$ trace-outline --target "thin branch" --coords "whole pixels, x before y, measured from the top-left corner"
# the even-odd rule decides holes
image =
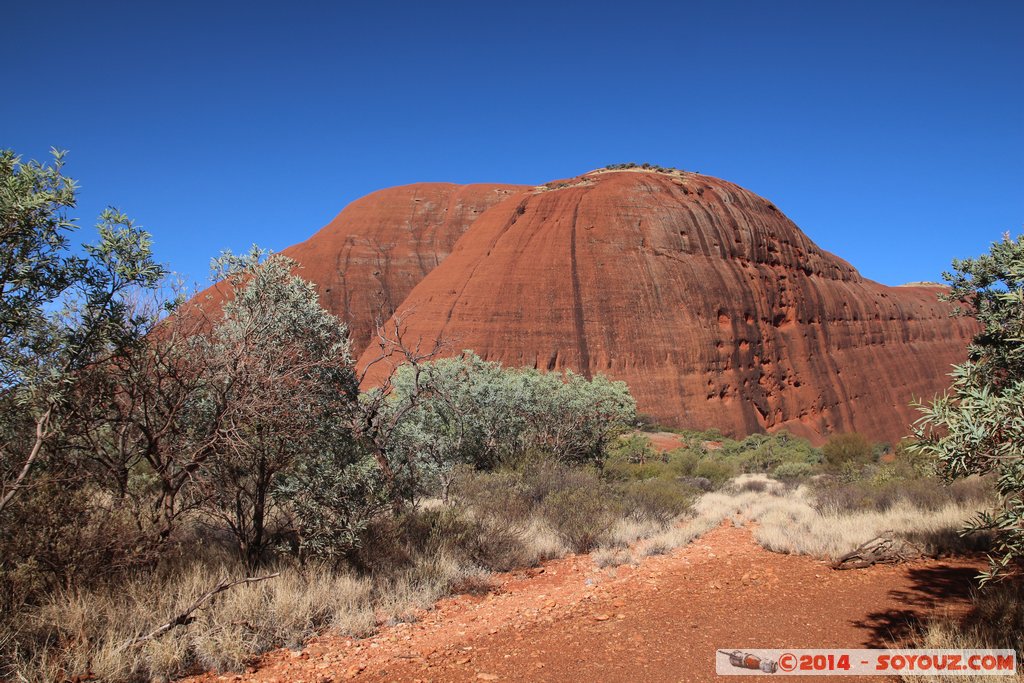
[[[8,489],[0,500],[0,514],[15,495],[24,485],[23,483],[39,454],[48,434],[46,430],[53,410],[52,405],[37,419],[35,439],[32,448],[15,480],[10,484]]]
[[[224,580],[202,595],[185,610],[148,633],[140,635],[123,643],[119,649],[124,650],[158,638],[178,626],[190,624],[193,620],[192,614],[210,600],[220,593],[239,585],[264,581],[278,577],[280,572],[258,577],[248,577],[232,581]]]

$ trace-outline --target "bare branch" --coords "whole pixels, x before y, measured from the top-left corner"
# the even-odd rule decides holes
[[[259,582],[278,577],[280,572],[258,577],[248,577],[231,581],[225,579],[202,595],[185,610],[148,633],[140,635],[123,643],[119,649],[124,650],[158,638],[169,631],[179,626],[189,624],[194,620],[192,614],[220,593],[228,590],[239,585]]]
[[[31,449],[25,460],[21,469],[15,480],[5,487],[6,491],[0,500],[0,514],[14,496],[24,485],[24,481],[39,455],[48,434],[47,430],[53,409],[51,405],[36,421],[35,439]]]

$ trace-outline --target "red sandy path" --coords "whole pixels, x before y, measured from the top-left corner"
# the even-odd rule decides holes
[[[713,681],[715,648],[849,648],[883,646],[899,635],[910,619],[927,613],[963,609],[971,579],[981,564],[964,559],[927,561],[855,571],[834,571],[810,558],[769,553],[754,544],[748,530],[722,527],[668,556],[647,558],[638,568],[597,569],[589,556],[576,556],[546,564],[545,569],[500,576],[496,592],[483,597],[462,596],[443,601],[414,624],[399,624],[361,642],[329,636],[312,641],[303,652],[276,651],[264,656],[256,671],[240,676],[207,674],[192,681],[234,680],[321,683],[337,681],[629,681]]]

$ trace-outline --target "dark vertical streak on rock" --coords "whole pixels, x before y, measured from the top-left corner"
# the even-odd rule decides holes
[[[573,210],[570,244],[571,276],[574,304],[573,317],[581,371],[587,379],[591,379],[591,363],[585,325],[581,289],[578,270],[577,253],[577,225],[579,210],[579,201],[576,201]]]
[[[518,203],[510,218],[490,243],[487,250],[488,255],[497,243],[517,221],[524,213],[529,197],[524,197]],[[458,294],[454,297],[446,315],[444,323],[441,328],[440,332],[443,336],[445,329],[452,318],[455,309],[463,294],[472,281],[474,275],[482,262],[481,260],[474,265],[464,283]]]
[[[353,336],[353,328],[368,324],[367,321],[357,320],[353,314],[350,287],[347,277],[351,255],[351,241],[346,241],[342,246],[335,259],[335,269],[342,292],[334,296],[342,301],[342,318],[348,327],[350,340]],[[361,353],[363,349],[358,347],[357,351]],[[357,330],[358,334],[363,331]]]
[[[418,193],[414,193],[408,221],[408,228],[410,232],[410,245],[420,271],[421,278],[431,271],[433,267],[425,263],[423,249],[424,235],[429,227],[437,227],[431,226],[429,220],[417,222],[417,212],[421,211],[425,214],[429,214],[429,206],[422,206],[420,202],[429,202],[429,198],[425,197],[421,198]],[[440,222],[444,221],[446,217],[442,215]]]

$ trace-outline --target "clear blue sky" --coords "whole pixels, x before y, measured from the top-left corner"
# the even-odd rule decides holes
[[[508,3],[462,2],[357,3],[83,2],[7,3],[3,12],[0,56],[5,96],[0,111],[0,145],[40,159],[51,145],[70,150],[68,173],[81,181],[80,217],[87,230],[102,207],[114,203],[154,233],[158,257],[179,272],[204,280],[209,259],[223,248],[243,249],[254,241],[276,250],[306,238],[355,198],[382,187],[420,181],[541,183],[617,162],[646,160],[730,179],[772,200],[821,246],[849,260],[867,276],[889,284],[937,279],[953,257],[979,254],[1005,231],[1022,232],[1024,209],[1024,1],[995,2],[666,2]]]

